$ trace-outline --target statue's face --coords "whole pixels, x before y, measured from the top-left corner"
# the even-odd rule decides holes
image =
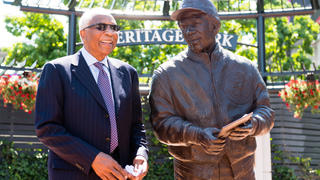
[[[178,22],[179,26],[182,31],[184,38],[186,41],[189,47],[193,52],[198,53],[204,52],[208,49],[210,49],[215,43],[215,38],[214,29],[212,29],[216,26],[210,26],[209,19],[206,14],[201,12],[195,11],[187,11],[182,14],[179,18]]]

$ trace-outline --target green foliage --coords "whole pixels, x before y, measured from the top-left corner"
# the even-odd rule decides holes
[[[13,147],[13,143],[5,141],[0,141],[0,151],[1,149],[0,156],[0,179],[17,180],[44,180],[48,179],[47,174],[47,154],[41,151],[41,149],[36,149],[32,150],[28,149],[17,149]]]
[[[161,8],[164,2],[162,1],[153,1],[147,0],[149,1],[144,0],[132,1],[125,1],[121,0],[116,1],[112,0],[96,0],[93,2],[90,0],[83,0],[81,1],[76,1],[76,6],[78,6],[85,9],[89,7],[92,8],[98,7],[102,7],[106,9],[121,10],[129,11],[130,12],[134,10],[135,11],[141,11],[139,12],[150,11],[161,12],[162,10]],[[172,1],[170,2],[171,10],[173,11],[178,8],[177,3],[178,5],[178,1]],[[70,2],[67,0],[63,0],[64,4],[66,5]]]
[[[277,145],[272,144],[272,149],[273,153],[272,155],[273,159],[272,164],[272,179],[275,180],[297,180],[297,178],[293,169],[286,166],[285,157],[286,157],[286,153],[281,150],[279,150],[279,146]]]
[[[314,22],[309,16],[296,16],[293,18],[293,22],[288,22],[288,18],[284,17],[278,18],[270,18],[266,19],[266,58],[269,65],[267,67],[267,71],[280,71],[280,66],[281,64],[284,70],[290,70],[294,69],[296,70],[309,69],[311,64],[311,59],[307,56],[313,55],[313,49],[311,45],[312,41],[316,40],[319,32],[319,25]]]
[[[256,40],[256,20],[254,19],[241,19],[239,20],[232,20],[224,21],[226,20],[221,21],[221,27],[220,32],[226,34],[235,34],[240,37],[238,37],[238,42],[243,42],[249,44],[253,44],[253,45],[257,43]],[[238,45],[235,53],[239,55],[243,56],[255,62],[257,62],[257,48],[243,45],[242,46]]]
[[[9,32],[15,36],[24,36],[32,42],[31,44],[23,43],[17,43],[13,45],[13,47],[7,49],[8,56],[5,63],[8,63],[15,59],[17,62],[21,62],[27,59],[26,66],[30,66],[37,60],[37,67],[41,67],[46,61],[50,60],[66,55],[66,47],[67,39],[63,29],[63,25],[59,22],[50,16],[46,14],[28,13],[24,13],[24,17],[6,17],[5,21],[6,23],[6,28]]]
[[[211,0],[218,10],[220,12],[226,12],[243,11],[250,11],[255,10],[256,3],[253,3],[253,1],[241,0],[229,0],[219,1]]]
[[[268,18],[265,20],[266,36],[266,57],[267,65],[266,67],[268,72],[276,71],[280,71],[282,66],[284,70],[292,70],[290,69],[300,70],[304,68],[309,69],[311,64],[309,57],[314,52],[311,45],[312,41],[316,39],[319,32],[319,26],[308,16],[295,16],[292,22],[288,22],[287,17]],[[34,61],[38,60],[38,67],[42,66],[46,61],[60,57],[66,54],[66,38],[63,32],[63,25],[47,15],[43,14],[25,13],[25,17],[6,17],[6,27],[13,35],[18,36],[24,35],[34,43],[30,44],[22,43],[18,43],[6,50],[8,53],[7,63],[14,59],[20,62],[27,59],[27,65],[31,65]],[[139,74],[152,74],[155,68],[184,49],[187,45],[143,45],[137,46],[117,47],[110,56],[118,58],[131,64],[138,70]],[[239,19],[235,20],[222,21],[222,26],[220,32],[224,33],[237,34],[239,37],[239,42],[244,42],[250,44],[257,44],[256,37],[256,19]],[[178,28],[175,21],[147,21],[119,20],[118,23],[124,30],[134,29],[167,28]],[[244,46],[238,45],[235,53],[244,56],[253,61],[257,61],[257,47]],[[146,8],[138,3],[135,5],[137,9],[148,9],[153,8],[147,3]],[[240,2],[240,8],[247,8],[246,2]],[[121,4],[117,2],[114,8],[119,9]],[[84,6],[90,1],[84,1],[82,5]],[[233,0],[231,3],[236,4]]]
[[[268,72],[274,72],[296,70],[310,69],[312,63],[309,57],[313,55],[313,49],[311,45],[312,42],[317,39],[317,36],[320,31],[319,25],[312,20],[309,16],[296,16],[291,17],[292,21],[288,21],[288,17],[265,18],[265,47],[266,51],[265,55],[267,64],[266,68]],[[224,33],[235,34],[239,36],[238,41],[253,45],[257,44],[257,34],[256,19],[238,19],[236,20],[225,20],[221,22],[222,26],[220,32]],[[246,46],[237,46],[236,53],[242,56],[244,56],[253,61],[257,61],[257,48]],[[295,8],[300,6],[297,4],[292,4],[289,2],[284,2],[277,0],[273,0],[271,1],[265,1],[265,8],[269,9],[290,8],[294,5]],[[243,10],[249,7],[246,1],[231,1],[226,4],[220,2],[215,4],[219,6],[221,11],[229,6],[234,7],[240,7],[236,10]]]
[[[289,22],[287,17],[266,18],[265,23],[265,38],[266,42],[265,45],[266,51],[265,55],[267,64],[266,69],[269,72],[277,72],[284,71],[310,69],[312,61],[309,57],[313,55],[313,49],[311,45],[312,42],[317,39],[317,36],[320,31],[319,29],[319,25],[312,20],[309,16],[294,16],[292,22]],[[239,36],[238,42],[245,42],[249,44],[257,44],[256,19],[248,19],[242,20],[234,20],[222,21],[222,24],[220,32],[225,33],[235,34]],[[253,61],[257,61],[257,48],[246,46],[237,46],[236,53]]]
[[[275,180],[299,180],[301,179],[306,180],[310,180],[319,179],[320,177],[320,169],[312,169],[310,166],[311,160],[310,156],[306,158],[297,156],[293,156],[290,152],[282,150],[279,145],[272,144],[272,159],[273,157],[272,164],[272,179]],[[295,171],[295,170],[289,167],[289,165],[298,165],[298,170]]]
[[[154,147],[150,149],[149,156],[149,168],[147,176],[143,179],[148,180],[156,180],[154,179],[161,180],[169,180],[174,179],[174,178],[173,157],[170,156],[165,145],[159,144],[159,142],[156,142],[158,145],[158,147]],[[150,143],[151,144],[155,143],[152,140]],[[156,140],[156,138],[153,139]]]

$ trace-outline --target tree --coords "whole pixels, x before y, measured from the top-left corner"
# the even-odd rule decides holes
[[[297,70],[310,69],[312,62],[309,57],[313,55],[313,49],[311,45],[312,42],[317,39],[317,35],[319,34],[319,25],[312,20],[309,16],[295,16],[291,22],[287,17],[277,18],[271,18],[267,19],[266,24],[269,24],[266,27],[266,59],[268,63],[268,71],[281,71]]]
[[[291,17],[291,22],[289,17],[285,17],[265,18],[265,45],[266,71],[270,72],[311,70],[312,61],[310,58],[313,54],[312,42],[316,40],[319,33],[319,25],[310,18],[312,17],[305,15],[307,16],[297,16]],[[257,44],[256,19],[248,19],[246,20],[236,20],[222,21],[222,27],[220,32],[233,34],[237,34],[239,37],[238,42],[246,41],[253,45]],[[236,53],[249,59],[257,63],[257,47],[241,46],[237,46]],[[290,76],[276,77],[270,77],[269,75],[268,80],[277,81],[289,80]]]
[[[306,16],[283,17],[265,18],[265,45],[266,53],[265,51],[266,63],[266,71],[269,72],[294,71],[306,69],[307,70],[311,68],[312,62],[310,58],[313,54],[313,50],[311,44],[314,40],[316,40],[319,33],[319,25],[310,18],[307,14]],[[256,19],[238,19],[234,20],[222,21],[221,32],[226,33],[236,34],[240,37],[238,41],[248,41],[249,37],[249,44],[257,44]],[[257,48],[246,46],[237,46],[236,54],[244,56],[253,61],[257,61]],[[271,1],[265,1],[265,8],[270,9],[276,9],[295,7],[299,7],[300,5],[296,3],[293,4],[289,1],[285,2],[278,0],[273,0]],[[248,5],[245,1],[243,2],[231,0],[230,3],[230,7],[236,7],[240,10],[248,10]],[[220,3],[220,8],[223,8],[223,4]],[[237,3],[241,3],[238,8]],[[224,8],[228,7],[226,3]],[[287,80],[289,80],[287,76]]]
[[[295,69],[300,70],[303,68],[309,69],[311,64],[309,57],[312,53],[311,42],[316,39],[320,27],[307,16],[295,16],[292,21],[288,21],[287,17],[268,18],[265,20],[266,44],[266,50],[267,72]],[[25,35],[29,40],[34,40],[34,44],[18,43],[8,50],[9,51],[7,61],[9,62],[13,59],[20,61],[27,59],[27,66],[38,60],[38,67],[40,67],[47,61],[62,56],[66,54],[66,37],[63,32],[63,25],[51,17],[52,16],[41,14],[25,13],[25,17],[16,17],[6,18],[7,30],[16,36]],[[143,45],[137,46],[117,47],[111,56],[124,60],[136,67],[140,74],[146,73],[151,75],[154,69],[171,57],[179,53],[182,49],[187,47],[184,45]],[[222,26],[220,32],[239,35],[239,42],[245,41],[251,44],[257,44],[256,19],[239,19],[235,20],[222,21]],[[125,30],[134,29],[148,28],[149,21],[118,20],[118,24]],[[248,46],[238,46],[235,53],[244,56],[253,61],[257,62],[257,48]],[[230,5],[220,2],[219,6],[220,10],[225,10],[230,7],[236,7],[236,10],[246,10],[250,9],[252,5],[245,1],[241,2],[232,0]],[[152,28],[178,28],[176,22],[173,21],[153,22]],[[146,4],[137,2],[134,6],[135,9],[146,10],[151,10],[154,8],[160,11],[160,5],[154,7],[152,2],[146,2]],[[278,9],[281,5],[279,0],[272,0],[273,7]],[[114,5],[114,9],[122,9],[123,4],[117,1]],[[82,6],[87,6],[91,1],[84,0]],[[104,2],[110,8],[111,4],[109,0]],[[170,3],[171,7],[175,7],[174,3]],[[95,3],[101,3],[104,1],[96,1]],[[264,7],[268,7],[269,0]]]
[[[63,25],[52,17],[46,14],[28,13],[24,13],[24,17],[6,17],[5,21],[6,23],[6,28],[9,32],[15,36],[24,36],[33,42],[32,44],[24,43],[16,43],[11,47],[4,50],[8,52],[8,56],[5,63],[8,63],[14,60],[18,62],[27,61],[25,66],[30,66],[37,60],[37,67],[41,67],[46,61],[50,60],[66,55],[66,47],[67,39],[63,29]]]

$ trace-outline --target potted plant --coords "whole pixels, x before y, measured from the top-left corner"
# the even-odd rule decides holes
[[[299,79],[291,79],[285,86],[285,88],[280,91],[278,95],[281,97],[284,102],[286,102],[286,107],[287,105],[288,109],[294,111],[294,117],[297,118],[301,118],[303,114],[303,112],[306,108],[311,107],[311,112],[314,113],[319,113],[320,111],[319,107],[320,105],[320,87],[319,82],[318,80],[314,80],[314,78],[308,78],[307,76],[307,81]]]
[[[32,73],[25,73],[22,75],[16,75],[18,74],[10,75],[4,75],[0,76],[0,94],[1,94],[4,105],[6,107],[8,103],[11,103],[15,109],[19,109],[23,110],[28,113],[31,114],[35,107],[35,103],[36,95],[38,84],[38,77],[36,77],[36,74]]]

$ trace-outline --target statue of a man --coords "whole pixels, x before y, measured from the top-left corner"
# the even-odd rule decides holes
[[[157,137],[161,142],[168,145],[168,150],[174,158],[174,173],[175,179],[190,180],[224,180],[239,179],[248,180],[255,179],[254,170],[254,155],[256,147],[255,136],[262,135],[270,131],[274,123],[274,112],[270,107],[269,98],[266,86],[256,67],[247,59],[222,48],[215,38],[220,28],[220,21],[215,6],[208,0],[184,0],[181,8],[171,15],[172,19],[178,21],[179,26],[188,45],[188,49],[160,66],[155,72],[153,77],[150,95],[151,115],[152,126]],[[217,135],[222,127],[253,111],[251,119],[246,123],[232,129],[227,136],[221,137]]]

